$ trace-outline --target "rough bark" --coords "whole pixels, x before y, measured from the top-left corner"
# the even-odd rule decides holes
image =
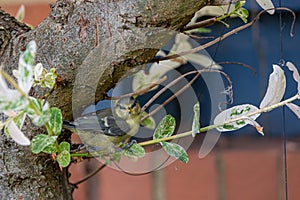
[[[55,67],[59,76],[57,88],[48,100],[52,106],[57,106],[63,110],[64,117],[68,119],[72,118],[72,114],[78,114],[85,106],[105,97],[106,92],[127,72],[151,60],[157,51],[172,35],[172,30],[180,30],[192,17],[194,13],[207,4],[212,4],[213,0],[101,0],[61,0],[51,6],[51,14],[36,28],[32,31],[25,25],[18,22],[8,15],[0,10],[0,62],[8,72],[17,67],[19,52],[23,50],[30,40],[36,40],[38,48],[37,62],[42,62],[45,68]],[[0,181],[0,199],[71,199],[72,187],[67,183],[68,175],[66,170],[61,171],[49,156],[41,155],[37,156],[30,153],[29,148],[16,145],[1,132],[0,139],[0,168],[1,172]],[[34,135],[38,130],[29,125],[26,128],[28,136]],[[44,91],[37,89],[31,92],[35,95],[43,95]]]

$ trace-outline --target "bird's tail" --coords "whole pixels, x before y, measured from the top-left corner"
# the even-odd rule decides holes
[[[63,120],[63,128],[70,129],[68,130],[74,131],[76,126],[75,127],[75,123],[74,125],[73,123],[69,121]]]

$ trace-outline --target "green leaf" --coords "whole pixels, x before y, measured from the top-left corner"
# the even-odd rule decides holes
[[[176,125],[175,118],[173,116],[169,115],[167,115],[161,120],[156,129],[153,136],[154,141],[155,139],[159,139],[167,137],[172,135],[175,129]]]
[[[178,158],[181,162],[186,163],[189,161],[188,155],[187,154],[184,148],[179,145],[175,143],[167,142],[161,142],[161,144],[164,149],[168,154],[169,155],[176,158],[177,160]]]
[[[30,145],[30,141],[20,129],[14,122],[10,122],[5,128],[6,135],[8,133],[14,141],[20,145],[28,146]]]
[[[40,63],[39,63],[35,65],[34,68],[34,78],[35,82],[39,82],[42,76],[42,75],[46,73],[46,69],[44,69],[42,64]]]
[[[47,147],[54,144],[57,138],[57,136],[51,136],[43,134],[41,134],[34,136],[35,137],[31,140],[31,144],[30,147],[32,152],[36,154],[40,153],[41,152]]]
[[[26,50],[25,51],[21,53],[20,58],[20,60],[24,62],[24,63],[32,66],[34,64],[34,60],[37,48],[36,42],[34,41],[30,41],[26,47]]]
[[[54,107],[50,109],[51,114],[49,124],[51,129],[54,133],[54,134],[58,136],[61,132],[63,122],[62,117],[61,110],[55,107]]]
[[[0,95],[0,110],[3,111],[14,110],[16,111],[24,109],[28,104],[28,103],[27,99],[23,96],[19,96],[21,97],[13,100],[12,100],[4,98],[3,99]]]
[[[26,111],[26,112],[31,119],[33,123],[37,126],[42,126],[46,123],[49,122],[51,115],[48,102],[44,103],[44,100],[37,99],[32,97],[30,97],[31,101],[34,105],[30,104],[27,106]]]
[[[108,163],[112,161],[114,161],[118,163],[119,163],[121,158],[122,154],[121,152],[116,152],[109,155],[110,160],[108,161],[107,159],[106,162]]]
[[[36,45],[35,41],[30,41],[27,46],[25,51],[21,53],[19,61],[19,65],[18,72],[19,73],[18,80],[18,84],[21,89],[27,94],[29,91],[32,85],[33,81],[33,68],[36,51],[37,48]]]
[[[45,81],[44,79],[45,86],[51,89],[53,88],[56,82],[56,77],[57,77],[56,73],[52,73],[50,72],[46,74],[45,77]]]
[[[145,152],[144,148],[140,145],[136,143],[135,143],[131,145],[129,149],[126,149],[123,151],[123,155],[130,158],[135,160],[139,158],[141,158],[145,156]]]
[[[244,8],[241,8],[237,10],[236,9],[235,14],[239,16],[238,17],[242,19],[244,23],[247,23],[247,19],[249,15],[249,14],[248,10]]]
[[[58,152],[58,150],[55,145],[56,144],[52,144],[44,148],[42,152],[49,154],[53,154]]]
[[[17,117],[14,117],[13,121],[16,123],[17,127],[21,129],[23,126],[26,116],[27,115],[23,112],[22,114],[18,114]]]
[[[29,97],[31,102],[33,103],[29,105],[28,105],[26,109],[26,112],[30,117],[39,114],[36,112],[42,112],[47,109],[43,109],[44,100],[37,99],[33,97]]]
[[[71,160],[71,157],[69,151],[63,150],[65,151],[63,151],[57,155],[56,159],[60,166],[61,167],[66,167],[70,164]]]
[[[49,123],[50,117],[50,111],[45,111],[47,112],[43,112],[42,115],[37,115],[33,117],[31,117],[33,124],[37,126],[42,126],[46,124],[48,121]]]
[[[198,101],[198,103],[194,105],[194,115],[192,127],[192,136],[195,137],[198,132],[199,134],[200,128],[200,122],[199,124],[200,116],[200,104]]]
[[[143,122],[142,120],[141,125],[149,129],[154,130],[156,126],[156,125],[155,121],[153,117],[150,117],[146,118]],[[143,112],[141,115],[141,119],[142,118],[148,114],[147,112]]]
[[[241,1],[243,0],[236,2],[235,6],[235,10],[237,10],[244,6],[246,2],[247,1]]]
[[[210,33],[213,31],[211,29],[207,28],[200,27],[202,28],[198,28],[187,31],[189,33]]]
[[[70,143],[66,142],[61,142],[59,145],[60,152],[61,151],[70,151]]]

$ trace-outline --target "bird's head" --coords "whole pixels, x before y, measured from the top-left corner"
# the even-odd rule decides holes
[[[126,119],[135,117],[139,115],[140,115],[140,105],[135,98],[131,97],[126,97],[117,101],[115,109],[115,114],[116,112],[117,116],[123,119]]]

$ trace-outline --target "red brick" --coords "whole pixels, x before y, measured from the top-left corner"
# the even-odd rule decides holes
[[[299,188],[300,184],[300,152],[298,151],[296,152],[288,152],[287,161],[288,161],[287,165],[288,175],[288,186],[289,196],[289,200],[299,200],[300,198],[300,192]]]
[[[33,4],[25,5],[25,17],[23,21],[24,22],[29,24],[35,27],[39,24],[48,16],[50,12],[50,8],[48,4],[44,3],[46,4]],[[20,6],[21,5],[1,5],[1,8],[13,16],[16,14]]]
[[[278,182],[278,166],[277,168],[278,160],[278,155],[277,151],[265,150],[244,150],[239,151],[236,150],[232,151],[225,151],[223,154],[223,158],[224,166],[223,170],[225,181],[224,183],[226,200],[273,200],[278,199],[278,191],[279,187]]]
[[[98,174],[100,179],[99,184],[99,195],[101,200],[118,200],[122,199],[127,200],[127,199],[134,200],[151,200],[151,175],[146,175],[134,176],[128,175],[117,170],[108,167]]]
[[[75,164],[72,164],[69,168],[69,172],[71,173],[71,177],[69,179],[70,182],[73,183],[78,181],[82,179],[85,175],[85,166],[87,161],[83,161],[83,162]],[[82,200],[86,199],[86,193],[85,193],[87,185],[87,182],[82,182],[84,183],[79,184],[77,189],[74,190],[73,195],[73,199],[76,200]]]
[[[181,200],[185,199],[190,200],[217,200],[217,182],[215,160],[215,155],[212,153],[203,159],[199,159],[197,151],[190,151],[189,154],[190,161],[186,164],[183,164],[177,161],[166,168],[166,181],[165,179],[166,187],[166,195],[168,200]]]

